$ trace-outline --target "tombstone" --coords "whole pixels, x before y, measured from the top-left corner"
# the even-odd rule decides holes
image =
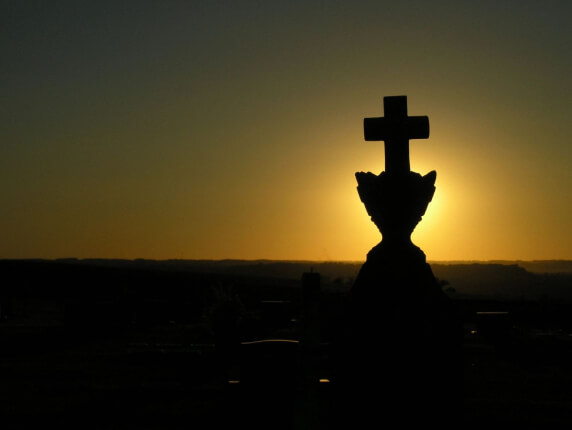
[[[349,339],[344,340],[343,357],[338,357],[338,410],[344,411],[336,421],[340,428],[349,425],[356,428],[374,423],[391,425],[392,420],[397,419],[401,425],[434,422],[441,425],[454,421],[462,393],[462,326],[451,300],[445,295],[433,274],[423,251],[412,243],[410,236],[425,212],[435,192],[436,171],[423,175],[410,171],[408,145],[410,139],[424,139],[429,137],[429,122],[427,117],[408,117],[406,96],[384,97],[385,117],[364,119],[365,140],[383,140],[385,144],[385,171],[378,175],[361,172],[356,173],[358,194],[372,220],[382,235],[382,241],[370,250],[351,290]]]
[[[312,272],[303,274],[301,293],[301,325],[298,339],[266,337],[242,341],[237,348],[237,379],[231,381],[237,402],[234,406],[237,422],[251,429],[317,429],[319,420],[318,399],[320,336],[320,274]],[[266,302],[276,305],[284,304],[279,301]]]
[[[317,429],[320,425],[320,411],[318,386],[320,377],[320,324],[321,320],[320,303],[321,288],[320,283],[320,274],[315,272],[303,273],[302,282],[302,305],[301,320],[302,326],[300,347],[300,372],[297,397],[295,424],[296,430]]]

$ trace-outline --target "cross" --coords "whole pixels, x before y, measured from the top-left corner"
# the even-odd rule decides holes
[[[425,139],[429,137],[429,120],[427,116],[407,116],[407,96],[391,96],[389,97],[384,97],[384,109],[385,117],[368,118],[364,118],[364,136],[366,141],[379,141],[383,140],[385,143],[385,168],[386,172],[402,173],[410,171],[409,150],[409,139]]]

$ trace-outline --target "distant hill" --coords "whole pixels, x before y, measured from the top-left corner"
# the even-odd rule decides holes
[[[455,289],[457,293],[470,296],[485,296],[493,298],[512,298],[535,299],[544,294],[540,286],[541,276],[532,273],[518,265],[481,263],[455,264],[446,264],[432,263],[432,270],[436,277],[447,282],[449,286]]]
[[[530,272],[535,273],[572,273],[572,260],[532,260],[528,261],[520,260],[492,260],[488,261],[438,261],[430,262],[430,264],[444,265],[442,264],[451,265],[460,265],[472,263],[475,264],[489,264],[512,265],[516,264]]]
[[[6,274],[16,267],[20,267],[19,276],[24,272],[39,271],[48,262],[58,267],[58,276],[68,277],[75,272],[74,268],[85,267],[101,268],[104,272],[99,271],[97,277],[104,276],[105,271],[112,268],[123,270],[115,273],[133,273],[146,272],[145,279],[146,283],[152,283],[152,279],[162,273],[173,275],[178,274],[206,274],[227,279],[261,280],[268,285],[277,285],[299,281],[305,272],[314,271],[320,273],[325,287],[348,291],[360,270],[362,262],[338,262],[249,260],[164,260],[66,259],[58,260],[25,260],[25,265],[12,267],[14,260],[0,260],[0,268]],[[523,299],[527,300],[548,299],[564,300],[572,302],[572,261],[498,261],[494,262],[432,262],[431,266],[435,275],[439,280],[447,282],[449,293],[458,298],[479,296],[502,299]]]
[[[58,262],[73,264],[84,264],[102,266],[125,267],[146,267],[163,268],[171,270],[229,272],[246,272],[253,271],[258,273],[262,271],[268,273],[275,272],[280,273],[280,277],[284,276],[298,278],[301,269],[306,271],[319,268],[333,277],[335,272],[340,276],[351,276],[356,274],[363,261],[342,261],[280,260],[185,260],[181,259],[159,260],[137,259],[133,260],[121,259],[82,259],[68,258],[52,260]],[[461,260],[453,260],[449,261],[428,261],[432,265],[444,265],[451,266],[472,264],[487,265],[519,266],[530,272],[539,274],[550,273],[572,273],[572,260],[497,260],[483,261],[471,260],[467,261]],[[30,261],[43,261],[41,260],[26,260]]]

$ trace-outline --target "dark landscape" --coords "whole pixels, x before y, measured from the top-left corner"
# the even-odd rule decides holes
[[[3,279],[0,296],[1,389],[0,414],[4,422],[21,428],[27,421],[64,427],[103,428],[220,428],[229,423],[244,423],[254,428],[296,428],[301,415],[309,414],[324,428],[337,428],[331,418],[337,382],[332,347],[346,328],[344,322],[349,291],[362,263],[354,262],[84,260],[67,259],[61,260],[1,260]],[[570,262],[542,262],[432,263],[432,268],[445,293],[451,298],[463,321],[463,407],[458,419],[461,426],[495,424],[554,426],[572,419],[572,274]],[[318,320],[320,350],[312,354],[312,374],[319,382],[309,401],[300,391],[300,378],[307,372],[299,342],[307,332],[308,306]],[[320,290],[313,302],[303,300],[302,277],[307,272],[320,273]],[[443,402],[441,414],[447,416],[453,406]],[[384,338],[370,339],[383,349]],[[383,402],[383,387],[379,387],[377,402]]]

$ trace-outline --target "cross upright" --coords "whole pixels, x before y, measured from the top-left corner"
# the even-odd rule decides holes
[[[403,173],[410,171],[409,151],[409,139],[425,139],[429,137],[429,120],[427,116],[408,116],[407,111],[407,96],[392,96],[388,97],[384,97],[384,111],[385,117],[368,118],[364,118],[364,136],[366,141],[385,141],[385,168],[386,172]]]

